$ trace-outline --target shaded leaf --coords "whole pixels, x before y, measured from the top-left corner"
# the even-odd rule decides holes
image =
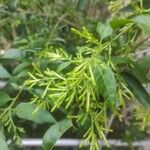
[[[129,57],[116,56],[112,56],[112,61],[113,63],[118,65],[119,64],[127,64],[131,63],[131,58]]]
[[[24,62],[20,64],[13,70],[13,74],[16,74],[23,70],[31,65],[31,63],[29,62]]]
[[[138,60],[138,65],[146,72],[148,72],[150,69],[150,56],[146,56]]]
[[[3,78],[1,79],[6,78],[10,78],[11,76],[6,69],[4,69],[1,65],[0,67],[0,78]]]
[[[28,103],[20,103],[14,110],[14,111],[19,118],[28,119],[26,120],[34,121],[38,123],[56,123],[56,120],[55,119],[48,111],[41,108],[38,108],[38,106],[34,104]]]
[[[78,0],[77,7],[79,10],[84,10],[86,7],[89,0]]]
[[[147,71],[142,68],[141,67],[138,63],[136,63],[132,62],[133,67],[131,68],[133,73],[133,75],[134,75],[138,78],[140,82],[145,83],[149,82],[148,81],[148,79],[146,75],[147,75]]]
[[[63,70],[68,67],[71,63],[69,62],[63,62],[58,66],[57,71],[59,72]]]
[[[148,73],[147,72],[147,77],[150,82],[150,69]]]
[[[130,20],[126,19],[114,19],[109,22],[110,25],[113,29],[120,28],[126,25],[126,24],[132,22]]]
[[[21,50],[15,49],[7,49],[7,51],[6,49],[4,53],[1,57],[1,58],[6,59],[21,59],[23,55],[23,52]]]
[[[0,129],[0,150],[9,150],[8,145],[6,141],[5,137],[2,131]]]
[[[150,34],[150,13],[139,13],[141,14],[137,14],[129,17],[129,19],[139,26],[146,34]]]
[[[44,150],[51,150],[54,146],[58,139],[69,129],[72,125],[71,121],[67,119],[65,119],[55,124],[48,129],[45,134],[43,138],[43,144]]]
[[[0,107],[4,105],[6,103],[11,100],[11,98],[6,92],[0,91]]]
[[[127,72],[122,72],[121,74],[125,82],[127,83],[128,87],[134,95],[139,101],[141,103],[146,107],[149,107],[150,105],[150,97],[146,90],[145,89],[135,76],[134,76],[131,74]]]
[[[97,26],[96,30],[99,35],[101,38],[102,39],[103,39],[107,37],[112,34],[113,30],[114,29],[110,28],[112,27],[106,24],[104,24],[100,22],[97,24]]]
[[[18,73],[16,77],[19,78],[27,77],[30,70],[29,69],[25,69],[23,70],[19,73]]]
[[[110,67],[105,64],[102,65],[100,64],[93,66],[93,71],[94,77],[96,81],[97,86],[99,90],[99,91],[104,98],[106,100],[110,107],[114,106],[116,103],[116,89],[117,87],[115,77],[113,72]]]

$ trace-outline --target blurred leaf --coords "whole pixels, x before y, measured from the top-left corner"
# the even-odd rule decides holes
[[[26,70],[23,70],[19,73],[18,73],[16,77],[19,78],[27,77],[30,70],[28,69],[24,69]]]
[[[102,67],[101,63],[100,65],[93,66],[93,72],[96,82],[97,86],[99,90],[99,91],[107,102],[110,107],[113,107],[116,103],[116,91],[117,87],[115,77],[113,72],[110,67],[105,64],[104,63]]]
[[[18,60],[22,58],[23,54],[24,53],[20,50],[16,49],[7,49],[7,51],[6,49],[4,53],[1,57],[1,58],[6,59],[18,59]]]
[[[147,77],[150,82],[150,69],[148,73],[147,72]]]
[[[89,1],[90,0],[78,0],[77,7],[79,10],[84,10],[86,8],[87,4]]]
[[[103,39],[111,35],[113,31],[113,29],[111,28],[112,27],[107,24],[104,24],[100,22],[97,24],[97,26],[96,30],[99,35],[101,38],[102,39]]]
[[[113,29],[120,28],[126,25],[126,24],[132,22],[130,20],[126,19],[114,19],[109,22],[110,25]]]
[[[150,107],[150,97],[146,90],[145,89],[135,76],[134,76],[131,74],[127,72],[122,72],[121,74],[123,78],[128,86],[128,87],[134,95],[139,101],[141,103],[146,107]]]
[[[132,61],[133,68],[131,68],[134,75],[143,83],[147,83],[148,81],[147,77],[146,74],[147,76],[147,71],[142,68],[141,67],[138,63],[133,63]]]
[[[1,65],[0,67],[0,78],[3,78],[1,79],[6,78],[10,78],[11,76],[6,69],[4,69]]]
[[[119,64],[127,64],[131,63],[131,58],[127,57],[119,56],[112,56],[112,61],[113,63],[118,65]]]
[[[6,103],[11,100],[11,98],[6,92],[0,91],[0,107],[4,105]]]
[[[146,56],[138,60],[138,62],[137,62],[141,69],[142,67],[143,71],[144,69],[146,73],[147,72],[150,70],[150,56]]]
[[[38,107],[37,105],[29,103],[20,103],[14,110],[14,111],[19,118],[22,118],[27,120],[34,121],[38,123],[56,123],[56,120],[54,118],[48,111]]]
[[[24,62],[20,64],[13,70],[13,74],[16,74],[23,70],[31,65],[31,63],[29,62]]]
[[[0,150],[9,150],[8,145],[6,141],[5,137],[2,131],[0,129]]]
[[[71,121],[67,119],[65,119],[55,124],[48,129],[45,134],[43,138],[43,144],[44,150],[51,150],[54,146],[58,139],[69,129],[72,125]]]
[[[15,83],[11,82],[10,84],[14,90],[20,90],[22,87],[19,85]]]
[[[150,2],[147,0],[143,0],[143,8],[148,9],[150,8]]]
[[[141,14],[137,14],[129,17],[129,19],[139,26],[146,34],[150,34],[150,13],[139,13]]]
[[[69,62],[63,62],[58,66],[57,71],[59,72],[68,67],[71,63]]]
[[[42,98],[42,97],[44,90],[45,89],[43,89],[39,87],[37,88],[33,88],[28,91],[34,95],[36,95],[41,98]]]

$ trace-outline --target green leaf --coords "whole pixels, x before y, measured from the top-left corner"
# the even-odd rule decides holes
[[[69,129],[72,125],[71,121],[67,119],[63,119],[63,120],[55,124],[48,129],[45,134],[43,138],[43,144],[44,150],[51,150],[59,138]]]
[[[94,77],[96,81],[97,86],[99,91],[104,98],[106,100],[110,107],[115,106],[116,102],[116,91],[117,87],[115,77],[113,72],[109,66],[103,63],[104,64],[97,64],[94,66],[93,67],[93,71]]]
[[[62,62],[59,66],[58,65],[57,72],[59,72],[63,70],[68,67],[71,63],[69,62]]]
[[[14,110],[14,111],[19,118],[21,118],[25,119],[39,123],[56,123],[56,121],[52,115],[47,111],[43,109],[38,107],[37,105],[29,103],[20,103]]]
[[[133,75],[134,75],[138,78],[136,79],[140,79],[138,80],[143,83],[147,83],[148,81],[148,79],[146,75],[147,75],[147,71],[142,68],[141,67],[137,62],[132,62],[132,66],[133,65],[131,69],[132,73],[133,71]]]
[[[16,77],[19,79],[20,78],[27,77],[30,70],[29,69],[25,69],[23,70],[19,73],[18,73]]]
[[[139,13],[141,14],[137,14],[129,17],[129,19],[139,26],[146,34],[150,34],[150,13]]]
[[[4,53],[1,57],[1,58],[6,59],[21,59],[23,55],[23,52],[21,50],[15,49],[7,49],[7,51],[6,49]]]
[[[130,20],[126,19],[114,19],[109,22],[110,25],[113,29],[120,28],[126,25],[126,24],[132,22]]]
[[[79,10],[84,10],[86,8],[87,4],[89,1],[90,0],[78,0],[77,7]]]
[[[20,64],[13,70],[13,74],[16,74],[28,67],[32,65],[31,64],[30,62],[24,62]]]
[[[103,39],[111,35],[113,31],[113,29],[111,28],[112,27],[107,24],[104,24],[100,22],[97,24],[97,26],[96,30],[99,35],[101,38],[102,39]]]
[[[112,56],[112,62],[117,65],[120,64],[127,64],[131,63],[131,58],[130,57],[116,56]]]
[[[8,145],[6,141],[5,137],[2,131],[0,129],[0,150],[9,150]]]
[[[121,74],[124,80],[128,86],[128,87],[134,95],[136,99],[140,101],[139,102],[143,104],[145,107],[149,107],[150,105],[150,97],[146,90],[145,89],[135,76],[134,76],[131,74],[127,72],[122,72]]]
[[[149,72],[147,74],[147,78],[150,82],[150,69]]]
[[[138,65],[146,72],[148,72],[150,69],[150,56],[146,56],[138,60]]]
[[[0,78],[2,79],[6,78],[10,78],[11,76],[6,69],[4,69],[1,65],[0,68]]]
[[[0,91],[0,107],[4,105],[6,103],[11,100],[11,98],[6,92]]]

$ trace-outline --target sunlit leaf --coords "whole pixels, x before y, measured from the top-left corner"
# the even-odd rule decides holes
[[[41,108],[38,108],[38,106],[34,104],[28,103],[20,103],[14,110],[14,111],[18,117],[24,119],[37,122],[38,123],[56,123],[56,121],[54,117],[47,111]]]

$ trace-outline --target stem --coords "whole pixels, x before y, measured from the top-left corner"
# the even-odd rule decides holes
[[[0,119],[0,121],[7,112],[8,111],[10,110],[17,100],[21,93],[23,89],[22,87],[12,102],[9,106],[9,108],[8,106],[2,114],[1,114]]]
[[[111,42],[114,41],[120,36],[124,33],[132,26],[133,26],[133,23],[130,24],[130,25],[126,27],[123,31],[118,34]]]

